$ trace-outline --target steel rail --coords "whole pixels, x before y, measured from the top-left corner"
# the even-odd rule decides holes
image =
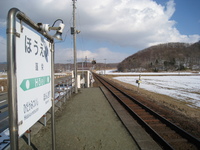
[[[196,138],[190,134],[174,124],[169,121],[165,118],[161,116],[160,115],[149,108],[141,103],[137,100],[121,90],[113,85],[109,82],[103,78],[99,77],[100,76],[95,75],[104,86],[115,96],[118,100],[128,111],[132,116],[136,117],[140,124],[144,126],[147,131],[148,129],[148,131],[151,135],[156,141],[159,140],[160,144],[166,149],[173,149],[173,147],[167,142],[155,131],[140,117],[127,105],[116,95],[112,89],[107,86],[106,86],[104,82],[105,82],[114,88],[133,101],[152,115],[159,119],[162,123],[166,124],[166,125],[177,133],[182,137],[186,139],[191,143],[195,145],[196,147],[200,147],[200,141]]]
[[[113,96],[117,98],[117,99],[125,108],[133,117],[137,119],[137,120],[148,132],[153,138],[155,141],[159,141],[159,144],[165,148],[163,149],[170,150],[174,150],[171,145],[170,145],[155,131],[140,117],[127,105],[123,102],[123,100],[116,95],[115,92],[104,83],[105,82],[111,86],[115,88],[116,88],[107,81],[102,78],[101,78],[98,76],[96,76],[103,85],[111,92]]]
[[[157,118],[162,122],[165,124],[169,125],[167,126],[169,127],[173,130],[174,130],[180,135],[185,138],[192,143],[198,147],[200,147],[200,140],[199,140],[187,132],[171,122],[154,111],[148,107],[144,105],[138,101],[134,98],[127,94],[121,90],[117,88],[121,92],[128,97],[133,100],[140,106],[146,110],[151,114]]]

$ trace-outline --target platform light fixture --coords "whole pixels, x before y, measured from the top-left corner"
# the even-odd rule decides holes
[[[42,31],[47,33],[51,30],[56,30],[56,32],[52,37],[58,40],[62,40],[62,33],[64,29],[65,25],[64,26],[63,20],[59,19],[57,19],[53,24],[52,26],[49,26],[49,24],[45,24],[39,23],[38,24],[40,27]],[[60,22],[59,27],[54,27],[54,26],[57,21],[61,21],[61,24]]]

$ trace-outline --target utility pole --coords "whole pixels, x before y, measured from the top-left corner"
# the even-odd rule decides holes
[[[103,60],[105,60],[104,69],[104,76],[106,73],[106,59]]]
[[[85,56],[85,67],[87,67],[87,56]]]
[[[73,39],[74,53],[74,72],[75,86],[75,93],[78,93],[77,82],[77,59],[76,44],[76,32],[77,34],[76,29],[76,23],[75,8],[76,10],[75,1],[77,0],[73,0]]]

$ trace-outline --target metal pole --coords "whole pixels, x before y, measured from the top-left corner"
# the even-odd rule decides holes
[[[19,146],[18,139],[18,125],[17,106],[17,94],[16,89],[17,85],[16,80],[16,67],[15,63],[16,55],[15,57],[16,47],[16,17],[19,11],[18,9],[14,8],[9,11],[7,18],[7,58],[8,82],[8,100],[9,118],[9,124],[10,138],[10,142],[11,150],[17,150]]]
[[[105,60],[104,71],[104,76],[106,73],[106,59],[103,60]]]
[[[54,41],[51,45],[51,98],[52,102],[51,113],[51,122],[52,138],[52,150],[55,150],[56,149],[55,140],[55,110],[54,95]]]
[[[31,130],[29,128],[26,132],[28,137],[28,144],[30,147],[31,143]]]
[[[77,82],[77,59],[76,44],[76,23],[75,8],[76,10],[75,1],[77,0],[73,0],[73,31],[74,29],[73,39],[74,53],[74,72],[75,86],[75,93],[78,93]]]

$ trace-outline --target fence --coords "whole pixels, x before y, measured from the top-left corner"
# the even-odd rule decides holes
[[[69,76],[63,80],[59,82],[55,86],[55,93],[54,102],[56,107],[61,108],[62,104],[66,102],[66,100],[70,98],[72,94],[75,90],[74,83],[74,78],[73,78],[70,76]],[[0,135],[3,131],[8,130],[9,125],[8,120],[9,120],[8,111],[8,104],[7,104],[0,106]],[[1,147],[3,147],[3,144],[5,148],[6,147],[9,145],[10,141],[7,139],[9,139],[8,135],[6,138],[2,139],[1,138],[3,138],[3,136],[0,136],[0,148],[5,149]],[[47,116],[45,113],[43,117],[42,116],[43,122],[43,126],[46,126],[46,123],[49,118],[47,120]],[[28,143],[30,146],[30,133],[31,132],[27,131]]]

